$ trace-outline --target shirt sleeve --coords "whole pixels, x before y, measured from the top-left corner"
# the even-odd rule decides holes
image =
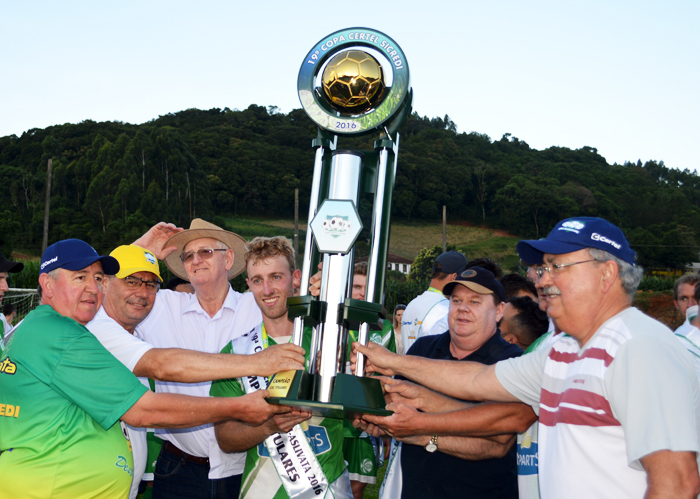
[[[614,416],[621,424],[624,430],[628,462],[631,467],[641,470],[640,458],[659,450],[684,451],[698,452],[698,420],[696,413],[700,392],[690,359],[679,345],[673,345],[652,336],[640,336],[623,343],[606,373],[605,386]]]
[[[111,320],[102,320],[91,322],[86,326],[107,350],[132,372],[143,355],[148,351],[153,348],[153,346],[136,337],[125,330],[115,322]]]
[[[503,387],[512,395],[524,403],[530,405],[536,414],[539,414],[539,406],[544,365],[550,350],[551,348],[542,348],[534,352],[518,357],[508,359],[501,361],[496,364],[495,372],[498,380]]]
[[[68,346],[54,370],[51,380],[51,387],[80,407],[105,429],[109,428],[143,396],[147,389],[135,376],[100,344],[87,330]]]

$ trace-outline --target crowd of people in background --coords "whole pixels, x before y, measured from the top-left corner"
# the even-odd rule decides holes
[[[559,222],[545,239],[519,241],[517,250],[526,272],[506,273],[490,259],[448,250],[433,261],[428,289],[406,304],[398,305],[364,346],[357,342],[357,331],[349,331],[346,372],[353,372],[358,352],[364,354],[368,374],[379,377],[391,416],[360,415],[351,421],[313,415],[307,409],[267,404],[269,378],[277,372],[309,369],[312,328],[306,325],[300,346],[291,343],[294,323],[288,318],[287,299],[298,293],[302,279],[291,244],[285,237],[257,237],[250,241],[203,220],[195,218],[187,230],[161,222],[138,239],[101,256],[86,242],[70,238],[50,245],[42,255],[39,280],[40,305],[13,327],[15,308],[5,303],[0,321],[0,497],[193,498],[362,498],[367,485],[377,483],[377,470],[388,460],[380,498],[680,498],[700,495],[698,460],[700,449],[700,275],[687,274],[675,281],[673,301],[685,321],[675,333],[631,306],[643,272],[622,231],[600,218],[576,217]],[[354,265],[350,297],[365,300],[367,263]],[[24,266],[0,256],[0,304],[10,275]],[[249,293],[234,292],[229,281],[245,271]],[[175,277],[164,284],[158,261],[163,261]]]

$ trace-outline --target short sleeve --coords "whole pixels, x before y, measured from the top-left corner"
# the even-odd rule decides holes
[[[86,412],[105,429],[109,428],[143,396],[147,389],[135,376],[99,343],[93,335],[86,331],[68,346],[54,369],[50,384],[53,388]]]
[[[148,351],[154,347],[131,334],[110,318],[102,320],[98,320],[88,323],[87,327],[106,349],[124,365],[128,369],[133,372],[135,367],[143,355]]]
[[[541,348],[541,349],[531,353],[517,357],[504,360],[497,363],[495,369],[496,376],[500,384],[512,395],[524,403],[530,405],[533,409],[535,413],[539,414],[539,405],[544,367],[545,362],[549,354],[550,348]]]
[[[700,398],[698,383],[689,356],[679,345],[671,344],[652,336],[640,336],[629,340],[621,346],[605,375],[605,386],[614,416],[621,424],[624,430],[628,463],[635,469],[642,469],[640,458],[659,450],[684,451],[698,452],[698,419],[696,412]]]

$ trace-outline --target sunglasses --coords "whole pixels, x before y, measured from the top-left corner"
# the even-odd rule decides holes
[[[224,249],[202,248],[195,251],[189,251],[181,253],[180,258],[183,264],[190,261],[194,258],[195,252],[203,260],[211,258],[215,251],[219,251],[224,252],[228,250]]]

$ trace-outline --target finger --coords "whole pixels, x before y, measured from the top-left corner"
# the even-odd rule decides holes
[[[291,343],[287,343],[289,344],[277,345],[280,349],[290,352],[296,353],[302,356],[305,354],[305,350],[301,347]]]

